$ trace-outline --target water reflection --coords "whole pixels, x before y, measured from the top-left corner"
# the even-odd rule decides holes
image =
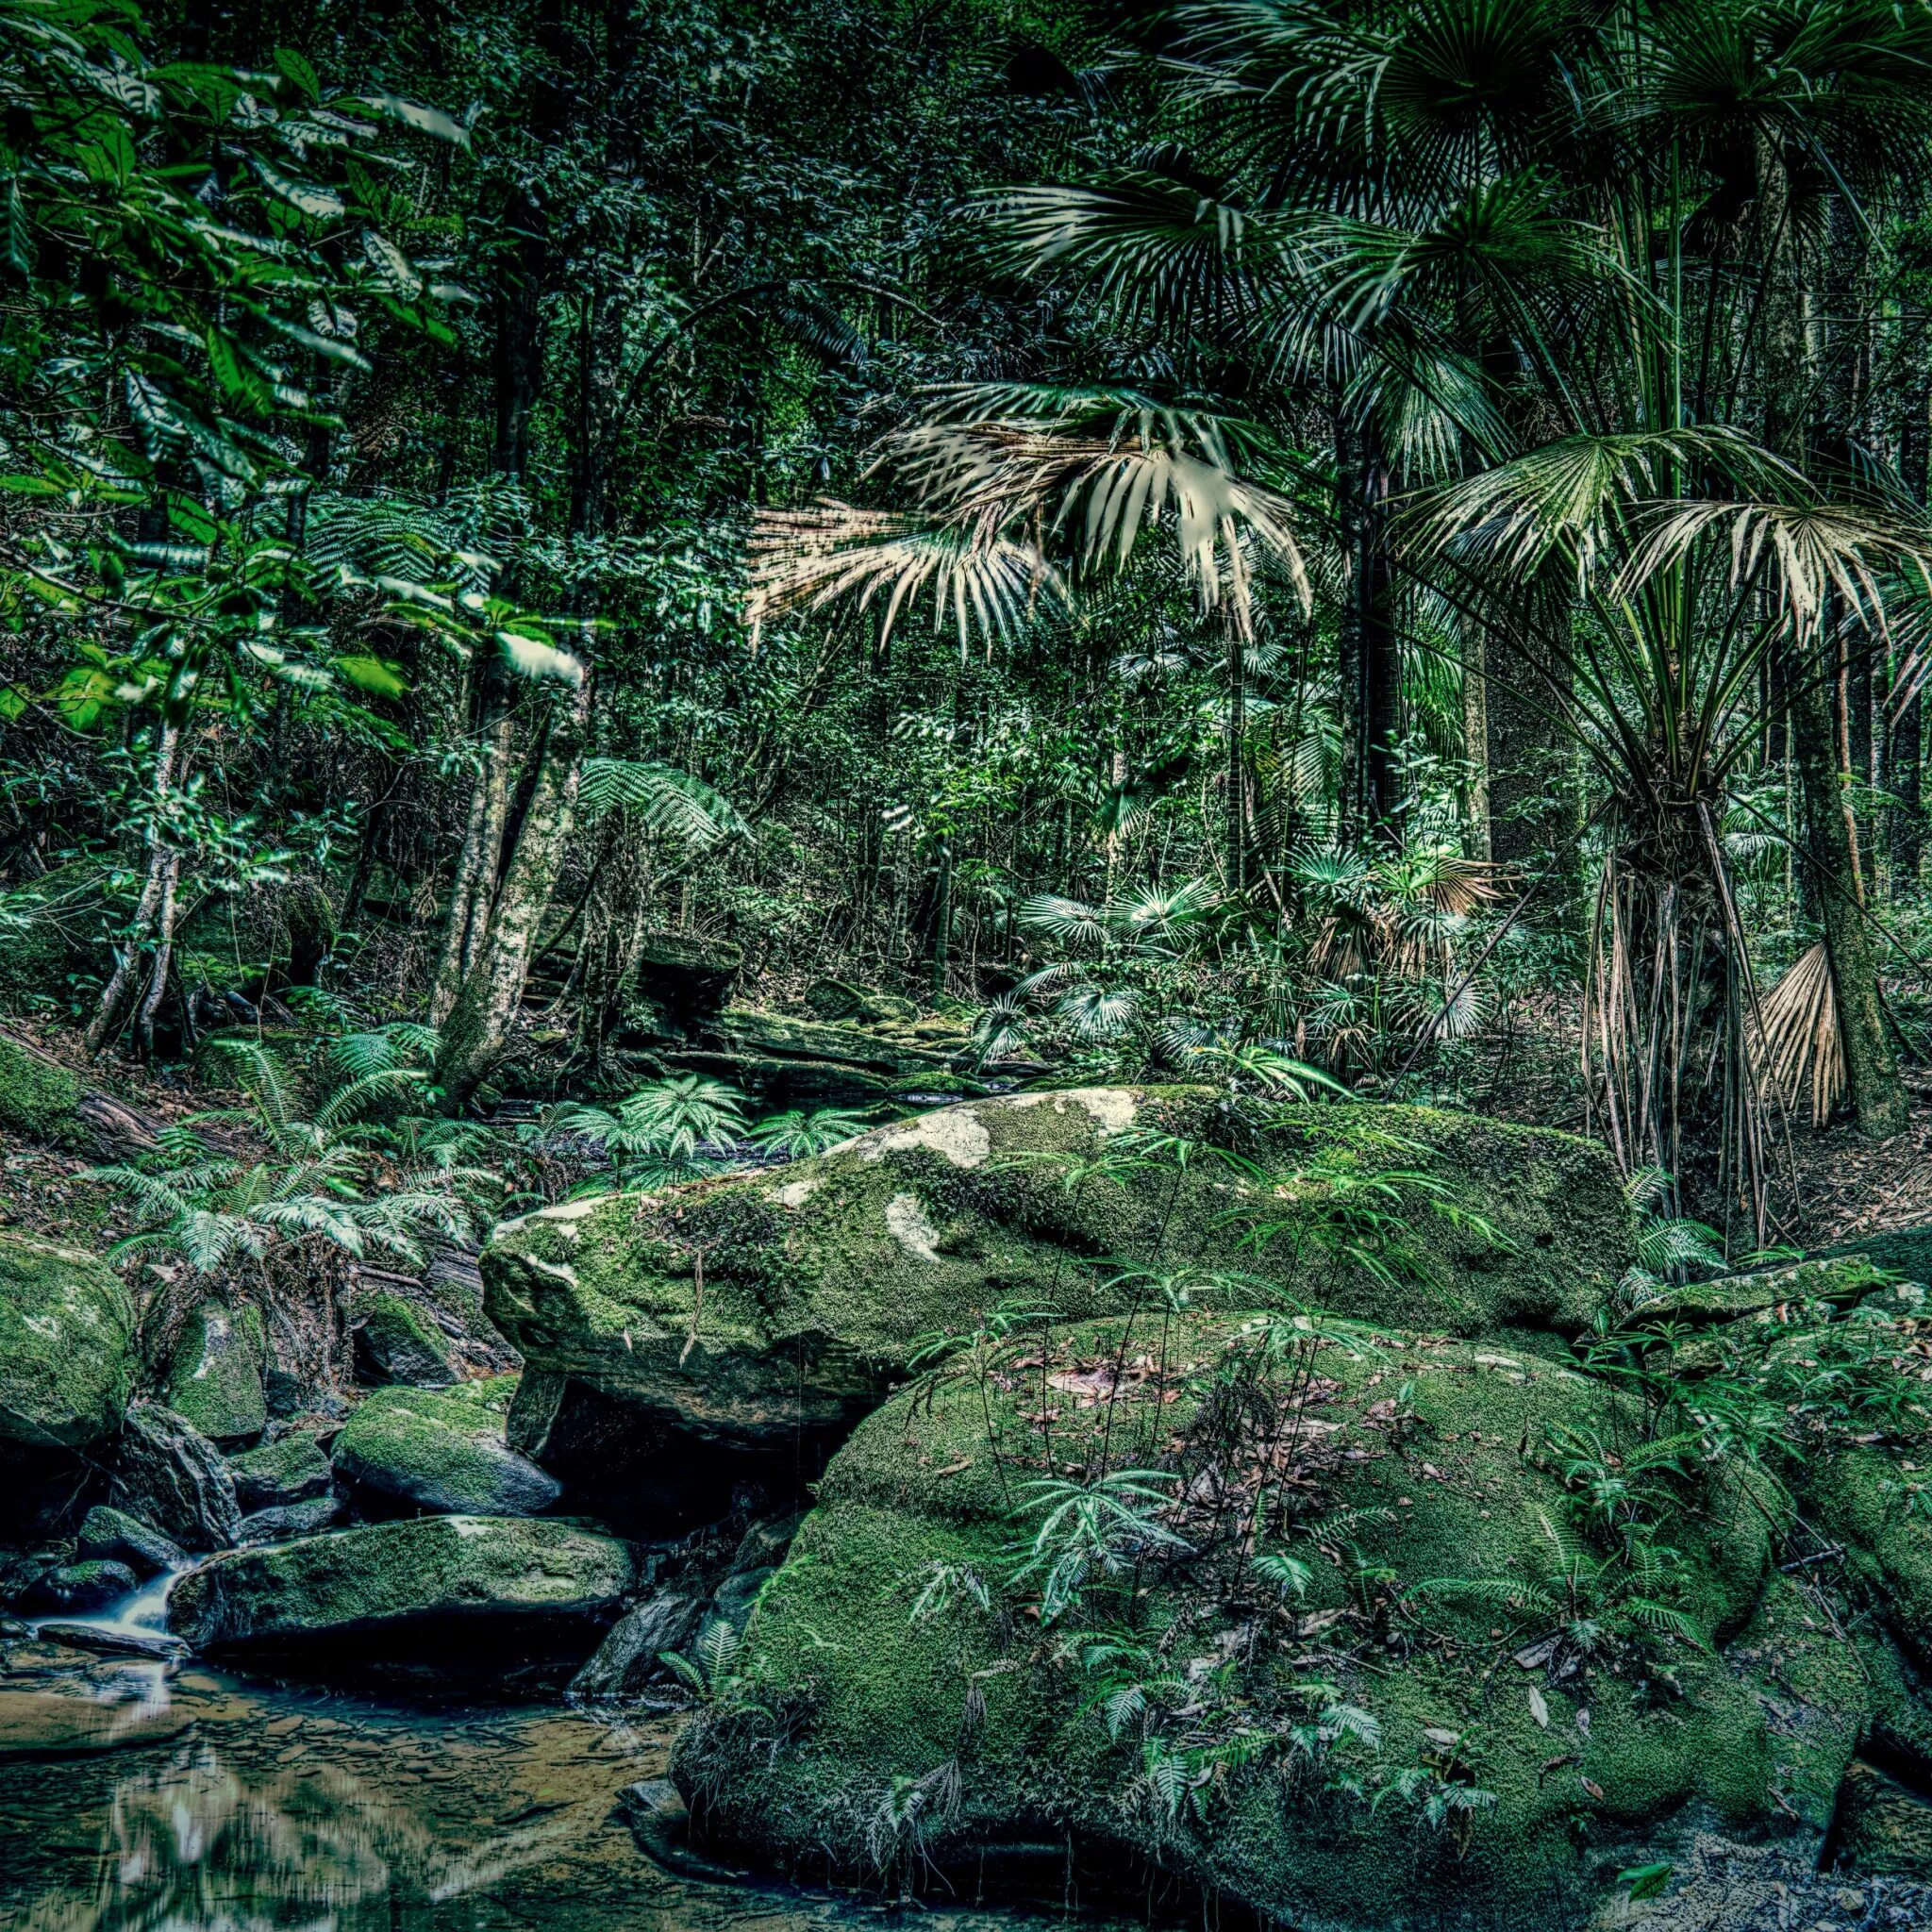
[[[625,1785],[663,1775],[670,1739],[660,1724],[626,1729],[558,1707],[430,1713],[342,1697],[258,1688],[192,1668],[170,1677],[158,1701],[156,1666],[94,1664],[18,1649],[0,1672],[0,1924],[9,1932],[841,1932],[885,1915],[856,1900],[696,1883],[663,1871],[641,1856],[615,1801]],[[188,1729],[109,1749],[92,1742],[55,1761],[27,1764],[8,1756],[7,1700],[47,1699],[54,1692]],[[937,1900],[916,1918],[921,1932],[1025,1932],[1041,1923],[996,1912],[947,1909]]]
[[[649,1874],[611,1807],[622,1785],[661,1768],[662,1740],[612,1733],[566,1712],[512,1712],[452,1719],[253,1692],[196,1675],[172,1686],[175,1717],[192,1712],[194,1729],[178,1742],[36,1765],[0,1764],[0,1920],[25,1932],[353,1932],[364,1927],[636,1924],[637,1889]],[[126,1674],[127,1700],[153,1704],[151,1666]]]

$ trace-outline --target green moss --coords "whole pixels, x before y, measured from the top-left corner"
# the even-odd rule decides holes
[[[565,1204],[504,1226],[483,1258],[488,1311],[539,1371],[575,1377],[699,1432],[752,1441],[851,1425],[900,1374],[923,1338],[968,1329],[998,1307],[1050,1307],[1068,1320],[1108,1312],[1145,1291],[1119,1282],[1120,1262],[1237,1274],[1230,1300],[1301,1299],[1350,1314],[1477,1335],[1517,1323],[1579,1330],[1603,1304],[1633,1254],[1630,1218],[1607,1155],[1581,1140],[1411,1108],[1337,1107],[1289,1110],[1254,1154],[1287,1177],[1268,1185],[1205,1157],[1181,1169],[1107,1159],[1129,1126],[1219,1140],[1231,1126],[1204,1090],[1075,1090],[1005,1097],[920,1115],[781,1171],[651,1197]],[[1387,1177],[1424,1168],[1458,1211],[1448,1215],[1432,1188]],[[1361,1218],[1372,1213],[1409,1224],[1392,1247]],[[1338,1219],[1358,1209],[1354,1249],[1334,1235]],[[1243,1240],[1257,1222],[1279,1230],[1260,1247]]]
[[[445,1387],[457,1379],[446,1339],[434,1324],[409,1299],[386,1291],[358,1297],[356,1308],[358,1348],[374,1375],[422,1388]]]
[[[1932,1669],[1932,1521],[1907,1509],[1907,1486],[1891,1456],[1874,1448],[1852,1445],[1832,1456],[1807,1458],[1800,1473],[1803,1496],[1821,1531],[1844,1547],[1848,1568],[1866,1588],[1884,1623],[1921,1669]]]
[[[560,1494],[554,1478],[506,1445],[503,1409],[485,1399],[440,1395],[411,1389],[393,1388],[375,1391],[358,1406],[337,1439],[333,1454],[335,1468],[348,1480],[420,1507],[451,1514],[530,1515],[548,1507]]]
[[[244,1514],[264,1508],[291,1505],[325,1493],[331,1485],[331,1463],[311,1434],[291,1433],[276,1441],[225,1458],[237,1486],[238,1503]]]
[[[374,1525],[215,1557],[181,1581],[169,1599],[169,1626],[201,1648],[293,1642],[415,1622],[497,1617],[585,1616],[608,1611],[634,1581],[637,1567],[629,1544],[560,1522],[447,1516]]]
[[[80,1135],[76,1110],[80,1095],[80,1084],[71,1072],[28,1051],[16,1041],[0,1034],[0,1127],[47,1143],[61,1145],[73,1143]]]
[[[28,1444],[79,1448],[112,1434],[120,1425],[133,1387],[135,1316],[123,1283],[104,1263],[90,1254],[16,1236],[0,1234],[0,1438]]]
[[[166,1381],[166,1400],[171,1407],[211,1441],[231,1444],[259,1436],[267,1421],[263,1383],[267,1343],[260,1311],[250,1302],[230,1306],[209,1299],[192,1312],[172,1359]]]
[[[1773,1269],[1720,1277],[1711,1281],[1661,1288],[1644,1301],[1641,1312],[1645,1319],[1732,1321],[1789,1305],[1804,1306],[1818,1303],[1847,1305],[1888,1286],[1890,1276],[1860,1256],[1832,1259],[1809,1259]]]
[[[1612,1603],[1586,1607],[1622,1632],[1583,1674],[1554,1683],[1512,1659],[1544,1624],[1441,1590],[1443,1579],[1530,1580],[1542,1574],[1543,1520],[1569,1521],[1574,1504],[1543,1446],[1554,1428],[1625,1441],[1641,1425],[1601,1384],[1497,1347],[1388,1334],[1374,1347],[1324,1346],[1309,1371],[1318,1398],[1280,1467],[1314,1520],[1347,1525],[1294,1543],[1311,1570],[1305,1599],[1278,1609],[1268,1591],[1191,1564],[1146,1567],[1134,1618],[1158,1671],[1196,1688],[1198,1735],[1242,1732],[1257,1750],[1212,1774],[1200,1807],[1167,1823],[1151,1804],[1136,1725],[1111,1739],[1076,1642],[1019,1614],[978,1614],[962,1592],[943,1614],[917,1618],[912,1607],[938,1566],[968,1566],[995,1590],[1016,1566],[1012,1498],[1044,1472],[1091,1467],[1110,1426],[1105,1404],[1077,1406],[1092,1365],[1137,1356],[1118,1323],[1064,1331],[1047,1372],[1056,1418],[1049,1451],[1041,1435],[1039,1370],[1030,1358],[983,1383],[969,1371],[894,1397],[861,1425],[829,1468],[816,1507],[753,1614],[741,1661],[758,1711],[724,1702],[685,1736],[674,1773],[721,1835],[799,1869],[871,1869],[892,1799],[957,1759],[962,1792],[958,1820],[928,1836],[936,1857],[1028,1840],[1120,1845],[1285,1923],[1375,1928],[1408,1924],[1419,1875],[1432,1881],[1432,1910],[1479,1899],[1486,1924],[1541,1928],[1552,1923],[1552,1897],[1586,1896],[1626,1850],[1720,1822],[1740,1831],[1789,1822],[1774,1790],[1828,1792],[1860,1722],[1830,1647],[1794,1626],[1757,1610],[1769,1566],[1762,1517],[1719,1481],[1685,1487],[1660,1534],[1678,1554],[1677,1603],[1708,1640],[1743,1626],[1751,1634],[1737,1665],[1676,1638],[1639,1638]],[[1169,1333],[1178,1402],[1163,1401],[1159,1374],[1135,1381],[1110,1422],[1113,1462],[1145,1462],[1211,1423],[1250,1372],[1257,1340],[1237,1320],[1189,1318]],[[1358,1796],[1329,1787],[1289,1740],[1317,1705],[1293,1689],[1314,1680],[1378,1723],[1380,1751],[1357,1756]],[[1491,1795],[1463,1834],[1432,1832],[1396,1789],[1396,1774],[1433,1765]],[[1787,1701],[1829,1709],[1804,1746],[1774,1730],[1752,1671],[1813,1673]],[[1233,1535],[1254,1507],[1247,1489],[1224,1519],[1210,1488],[1174,1523],[1200,1548]],[[1127,1602],[1101,1582],[1090,1608],[1104,1628]],[[1220,1692],[1212,1674],[1244,1658]]]

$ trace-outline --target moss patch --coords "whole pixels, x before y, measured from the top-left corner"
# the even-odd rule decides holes
[[[1479,1335],[1514,1324],[1580,1329],[1603,1304],[1633,1254],[1630,1218],[1607,1154],[1581,1140],[1414,1108],[1291,1108],[1258,1127],[1231,1121],[1203,1089],[1093,1089],[1002,1097],[920,1115],[781,1171],[639,1198],[565,1204],[504,1226],[483,1258],[489,1313],[539,1372],[574,1377],[701,1435],[756,1443],[851,1425],[901,1376],[923,1339],[969,1330],[999,1307],[1050,1308],[1068,1321],[1118,1310],[1149,1291],[1120,1277],[1124,1266],[1224,1275],[1224,1302],[1303,1299],[1347,1313]],[[1185,1167],[1156,1158],[1141,1137],[1167,1134],[1206,1146],[1234,1139],[1254,1166],[1234,1166],[1198,1151]]]
[[[26,1444],[77,1448],[96,1441],[119,1429],[134,1382],[134,1311],[122,1282],[103,1262],[90,1254],[12,1235],[0,1235],[0,1438]]]
[[[0,1127],[49,1144],[65,1145],[76,1141],[79,1131],[76,1110],[81,1090],[76,1077],[64,1068],[31,1053],[14,1041],[0,1034]]]
[[[1064,1329],[1043,1363],[1034,1343],[895,1396],[861,1425],[830,1467],[815,1508],[755,1611],[737,1668],[746,1681],[686,1734],[675,1774],[720,1837],[802,1871],[865,1873],[1070,1835],[1217,1889],[1286,1924],[1377,1928],[1407,1924],[1419,1882],[1446,1919],[1478,1902],[1485,1924],[1541,1928],[1601,1890],[1630,1851],[1703,1829],[1822,1829],[1862,1715],[1840,1655],[1790,1616],[1787,1586],[1760,1604],[1771,1567],[1762,1514],[1715,1477],[1681,1478],[1657,1532],[1668,1578],[1641,1586],[1589,1535],[1573,1595],[1549,1529],[1583,1522],[1554,1441],[1640,1440],[1641,1420],[1601,1384],[1514,1350],[1408,1334],[1327,1341],[1224,1317],[1159,1321]],[[1112,1465],[1176,1468],[1186,1498],[1158,1518],[1199,1554],[1171,1565],[1152,1547],[1091,1578],[1082,1609],[1048,1630],[1037,1612],[1041,1575],[999,1600],[1025,1539],[1010,1509],[1033,1483],[1096,1467],[1104,1439]],[[1300,1406],[1243,1437],[1271,1348],[1273,1387],[1303,1390]],[[1284,1592],[1242,1555],[1255,1533],[1262,1547],[1306,1565],[1305,1591]],[[1704,1641],[1646,1629],[1646,1588]],[[1324,1739],[1322,1721],[1339,1708],[1366,1714],[1367,1725]],[[1129,1382],[1109,1423],[1105,1392],[1122,1362]],[[1101,1642],[1143,1652],[1130,1666],[1106,1662]],[[963,1571],[995,1600],[980,1609]],[[1108,1704],[1136,1682],[1142,1703]]]

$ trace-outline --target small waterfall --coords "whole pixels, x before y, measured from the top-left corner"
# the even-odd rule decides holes
[[[37,1636],[50,1626],[99,1630],[109,1635],[151,1640],[167,1636],[166,1610],[168,1597],[176,1583],[197,1566],[188,1563],[164,1570],[118,1601],[88,1615],[54,1614],[28,1620],[28,1628]],[[167,1679],[173,1665],[164,1659],[150,1661],[128,1657],[117,1674],[120,1684],[138,1687],[130,1709],[139,1714],[165,1708],[169,1703]],[[104,1684],[101,1694],[109,1701],[118,1701],[111,1687]]]

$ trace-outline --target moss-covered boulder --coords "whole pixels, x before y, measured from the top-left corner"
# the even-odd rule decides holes
[[[1815,1856],[1867,1712],[1858,1664],[1769,1559],[1776,1505],[1745,1470],[1651,1474],[1641,1508],[1592,1508],[1646,1438],[1642,1412],[1574,1370],[1494,1344],[1232,1317],[1141,1315],[958,1357],[936,1381],[898,1393],[854,1433],[677,1756],[674,1773],[709,1838],[769,1865],[917,1882],[933,1866],[991,1872],[1045,1847],[1056,1896],[1067,1866],[1129,1891],[1161,1874],[1311,1932],[1383,1932],[1465,1923],[1503,1931],[1581,1924],[1628,1867],[1672,1857],[1701,1832],[1792,1834]]]
[[[506,1446],[504,1409],[485,1399],[465,1393],[439,1394],[425,1391],[392,1388],[374,1391],[357,1407],[338,1437],[332,1453],[335,1471],[342,1479],[392,1500],[440,1513],[509,1516],[535,1515],[558,1501],[560,1484],[535,1463]]]
[[[131,1303],[120,1279],[96,1257],[82,1251],[8,1234],[0,1236],[0,1439],[29,1445],[80,1448],[98,1441],[119,1429],[133,1387],[135,1319]]]
[[[227,1446],[258,1438],[267,1422],[263,1379],[267,1350],[261,1313],[252,1303],[230,1306],[210,1298],[192,1311],[172,1357],[166,1380],[167,1404],[211,1441]]]
[[[445,1516],[375,1524],[215,1557],[181,1581],[169,1598],[169,1627],[201,1650],[297,1645],[407,1625],[440,1626],[481,1621],[583,1620],[609,1615],[638,1575],[632,1546],[577,1524],[561,1521]]]
[[[909,1119],[780,1171],[640,1197],[575,1201],[503,1225],[483,1258],[489,1312],[527,1360],[510,1440],[538,1447],[560,1381],[571,1378],[686,1431],[734,1444],[791,1444],[802,1431],[841,1435],[900,1378],[924,1341],[974,1327],[999,1307],[1049,1308],[1071,1320],[1123,1307],[1151,1292],[1125,1272],[1241,1274],[1223,1298],[1296,1298],[1472,1336],[1515,1324],[1575,1330],[1591,1321],[1633,1257],[1631,1216],[1607,1155],[1576,1138],[1418,1108],[1295,1107],[1249,1122],[1200,1089],[1090,1089],[985,1099]],[[1215,1158],[1212,1146],[1233,1146],[1241,1160]]]
[[[385,1291],[359,1297],[355,1311],[356,1352],[358,1370],[372,1383],[392,1383],[425,1389],[447,1388],[458,1379],[448,1341],[428,1313],[403,1295]]]
[[[234,1480],[238,1506],[245,1514],[306,1502],[327,1494],[333,1484],[331,1460],[311,1433],[294,1431],[275,1441],[228,1457],[227,1465]]]
[[[82,1137],[77,1110],[81,1095],[80,1082],[70,1071],[0,1032],[0,1127],[36,1141],[57,1145],[72,1144]]]

